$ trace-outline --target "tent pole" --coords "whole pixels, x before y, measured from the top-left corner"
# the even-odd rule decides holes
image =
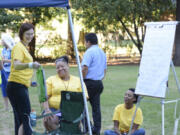
[[[71,30],[72,37],[74,48],[76,55],[76,60],[78,65],[79,73],[81,84],[82,89],[83,93],[83,97],[85,106],[85,109],[87,120],[89,132],[89,135],[92,135],[91,127],[90,122],[90,120],[88,112],[87,100],[84,87],[82,72],[81,66],[79,58],[79,54],[77,46],[75,39],[74,31],[74,27],[73,25],[71,11],[69,5],[67,8],[69,23]]]

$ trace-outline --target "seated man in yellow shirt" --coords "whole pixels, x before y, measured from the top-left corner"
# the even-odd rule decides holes
[[[78,92],[82,92],[80,80],[81,79],[75,76],[69,74],[69,60],[67,56],[62,56],[55,61],[57,74],[49,77],[46,81],[47,87],[48,101],[44,102],[43,105],[44,109],[44,113],[46,114],[59,110],[60,106],[61,96],[61,91],[67,91]],[[44,125],[47,131],[55,130],[59,125],[59,117],[57,117],[61,115],[60,113],[55,115],[47,117],[44,118]],[[85,91],[87,96],[87,91],[85,86],[84,84]]]
[[[129,131],[131,124],[132,118],[134,114],[136,106],[134,105],[137,101],[138,97],[134,92],[135,92],[135,89],[133,88],[131,88],[127,90],[124,97],[124,104],[121,104],[117,105],[114,111],[113,119],[114,123],[114,130],[106,130],[104,133],[104,135],[127,135]],[[138,108],[133,125],[133,127],[130,135],[145,135],[145,130],[141,128],[140,130],[139,127],[142,123],[143,121],[143,117],[142,112],[140,108]]]

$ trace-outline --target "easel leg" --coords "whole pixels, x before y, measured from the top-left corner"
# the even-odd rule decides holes
[[[178,100],[176,100],[175,109],[174,117],[175,119],[174,126],[173,135],[177,135],[178,127],[179,122],[180,118],[180,115],[178,119],[176,116],[177,116],[177,112]]]
[[[165,124],[164,119],[164,99],[161,100],[162,112],[162,135],[165,135],[164,122]]]
[[[179,119],[176,119],[175,122],[173,135],[177,135],[178,127]]]
[[[179,82],[175,69],[172,59],[170,65],[171,63],[171,65],[174,76],[175,80],[176,80],[176,84],[179,91],[180,93],[180,86]]]
[[[128,135],[131,135],[131,133],[133,125],[135,118],[137,110],[140,104],[140,100],[143,98],[140,96],[138,97],[138,101],[137,101],[135,110],[132,120],[130,128]]]

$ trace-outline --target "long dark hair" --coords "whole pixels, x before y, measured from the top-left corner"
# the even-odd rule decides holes
[[[20,28],[19,31],[19,36],[21,40],[23,40],[23,36],[24,32],[29,31],[27,30],[33,29],[34,31],[34,25],[30,23],[23,23]]]

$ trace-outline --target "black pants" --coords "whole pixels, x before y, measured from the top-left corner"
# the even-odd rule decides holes
[[[89,97],[89,99],[92,109],[92,113],[94,125],[93,128],[93,133],[98,134],[100,133],[101,127],[101,115],[100,100],[100,96],[103,90],[103,84],[101,80],[95,80],[85,79],[84,81],[86,85]]]
[[[13,109],[14,116],[15,128],[15,135],[18,135],[18,131],[21,124],[23,124],[24,135],[32,135],[32,131],[30,123],[30,119],[29,118],[31,110],[29,96],[27,87],[21,84],[13,82],[8,82],[7,87],[7,94]]]

